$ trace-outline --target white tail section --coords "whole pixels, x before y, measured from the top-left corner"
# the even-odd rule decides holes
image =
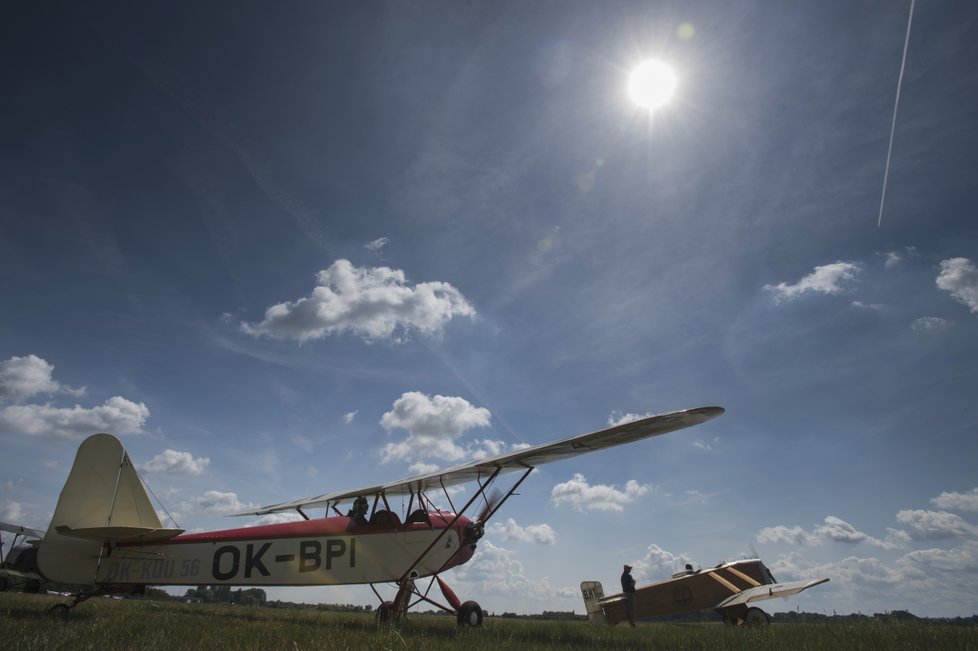
[[[580,584],[582,595],[584,600],[589,622],[593,624],[608,624],[600,603],[604,596],[602,584],[597,581],[584,581]]]
[[[169,538],[181,531],[164,528],[127,453],[118,439],[108,434],[94,434],[81,444],[67,481],[63,488],[50,526],[39,548],[38,565],[43,575],[51,581],[80,584],[93,584],[105,543],[146,539]]]

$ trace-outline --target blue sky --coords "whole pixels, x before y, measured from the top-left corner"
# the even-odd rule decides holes
[[[978,372],[978,231],[976,224],[978,10],[960,2],[918,2],[906,64],[882,225],[876,223],[909,4],[888,2],[738,2],[246,4],[218,2],[200,6],[106,4],[17,7],[1,28],[4,100],[0,105],[0,440],[0,520],[45,527],[81,438],[102,429],[120,435],[154,493],[189,531],[240,526],[226,512],[384,481],[484,454],[593,431],[626,416],[718,404],[728,412],[708,425],[541,468],[497,516],[474,561],[446,577],[459,594],[495,611],[583,610],[577,584],[595,578],[612,588],[625,561],[642,582],[664,577],[688,561],[702,566],[758,553],[781,580],[829,576],[831,583],[768,608],[868,613],[903,608],[922,615],[971,615],[978,600]],[[674,100],[650,117],[627,99],[628,70],[649,56],[670,62],[679,80]],[[364,588],[272,590],[273,597],[295,600],[371,603]]]

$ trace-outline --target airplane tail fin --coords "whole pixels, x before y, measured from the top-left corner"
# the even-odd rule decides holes
[[[38,564],[42,574],[50,580],[63,583],[95,584],[101,558],[106,544],[141,541],[150,542],[164,540],[180,533],[180,529],[164,529],[138,474],[129,456],[118,439],[105,433],[90,436],[80,446],[67,481],[61,492],[51,524],[39,547]]]
[[[597,581],[583,581],[580,586],[589,622],[593,624],[607,624],[607,620],[599,601],[604,598],[603,588],[601,583]]]

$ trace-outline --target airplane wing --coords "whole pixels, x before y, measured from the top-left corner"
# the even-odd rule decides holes
[[[788,583],[779,583],[762,585],[744,590],[724,600],[714,607],[717,609],[774,598],[791,596],[809,588],[829,581],[828,577],[814,580]]]
[[[22,535],[31,538],[43,538],[46,532],[39,530],[27,527],[0,522],[0,531],[5,531],[19,536]]]
[[[383,484],[324,494],[319,496],[264,507],[260,509],[232,514],[237,516],[266,514],[306,508],[327,507],[332,504],[362,495],[383,494],[389,496],[403,495],[437,489],[487,478],[496,472],[524,471],[539,465],[663,434],[702,423],[725,413],[722,407],[703,407],[648,417],[602,430],[483,459],[454,467]]]

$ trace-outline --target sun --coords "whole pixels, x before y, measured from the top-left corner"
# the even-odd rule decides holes
[[[633,69],[628,78],[628,92],[631,99],[639,106],[651,111],[658,109],[665,105],[673,95],[676,85],[676,76],[670,67],[661,61],[657,60],[646,60]]]

